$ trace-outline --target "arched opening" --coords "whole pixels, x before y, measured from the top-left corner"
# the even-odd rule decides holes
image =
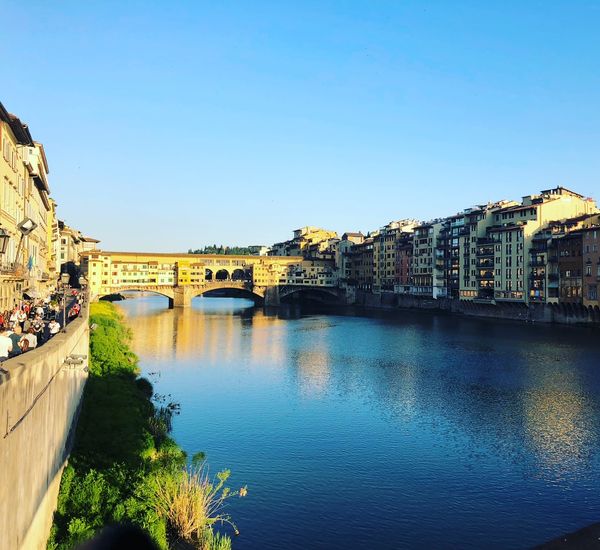
[[[213,280],[213,272],[212,270],[207,268],[206,270],[205,268],[205,280],[209,281]]]
[[[282,303],[292,303],[305,302],[316,303],[326,305],[328,304],[333,305],[339,303],[339,298],[336,291],[327,289],[308,287],[295,289],[290,292],[285,292],[280,295],[280,299]]]
[[[233,281],[241,281],[245,279],[245,274],[243,269],[238,269],[233,270],[232,277],[231,277]]]
[[[168,294],[149,288],[126,287],[109,294],[107,294],[99,297],[99,300],[106,301],[118,301],[132,299],[141,300],[150,300],[161,307],[167,305],[169,309],[173,307],[173,297]],[[165,305],[163,299],[167,301]]]
[[[229,280],[229,274],[227,270],[222,269],[218,271],[217,272],[215,278],[216,280],[221,281]]]
[[[256,304],[261,304],[264,302],[264,298],[260,295],[248,290],[239,288],[229,288],[225,287],[221,288],[209,289],[194,295],[193,298],[196,299],[201,297],[210,298],[242,298],[251,300]]]

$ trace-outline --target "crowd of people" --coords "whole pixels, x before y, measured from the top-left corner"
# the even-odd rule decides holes
[[[61,331],[62,326],[78,316],[84,299],[84,294],[73,288],[70,297],[66,296],[66,321],[63,317],[63,294],[48,295],[45,299],[33,300],[25,300],[11,310],[0,313],[0,362],[29,351],[42,345]]]

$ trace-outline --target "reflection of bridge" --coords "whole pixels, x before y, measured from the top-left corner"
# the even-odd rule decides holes
[[[337,301],[340,297],[333,262],[326,260],[307,260],[300,257],[200,255],[188,254],[159,254],[147,253],[107,252],[95,250],[84,254],[91,295],[100,296],[128,291],[140,291],[157,293],[168,298],[170,307],[189,307],[193,298],[214,290],[235,291],[267,305],[278,305],[281,298],[285,298],[301,291],[310,291],[311,296],[320,296],[322,300]]]

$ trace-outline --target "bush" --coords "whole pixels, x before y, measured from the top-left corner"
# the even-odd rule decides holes
[[[234,494],[224,487],[229,473],[220,473],[217,483],[213,483],[197,469],[195,474],[185,470],[187,456],[170,436],[172,415],[177,413],[179,405],[172,403],[155,408],[150,399],[153,394],[151,382],[138,377],[137,358],[129,347],[130,335],[115,307],[109,302],[91,303],[90,323],[97,325],[90,335],[90,373],[86,386],[72,454],[63,474],[54,521],[47,547],[52,550],[69,550],[96,534],[103,526],[117,522],[127,522],[144,529],[162,549],[167,549],[167,529],[169,525],[180,533],[183,525],[177,518],[188,517],[195,529],[192,540],[204,550],[231,550],[231,539],[212,531],[215,522],[232,524],[231,519],[220,510],[223,502]],[[194,464],[205,459],[200,452],[195,457]]]

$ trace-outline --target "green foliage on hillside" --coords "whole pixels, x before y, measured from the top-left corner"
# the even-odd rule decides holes
[[[173,529],[172,515],[166,514],[164,499],[157,492],[157,487],[176,485],[186,476],[186,455],[168,435],[174,406],[170,405],[155,408],[151,401],[152,387],[149,381],[138,377],[137,358],[129,347],[130,334],[114,306],[107,302],[91,304],[90,324],[96,326],[90,337],[90,375],[85,388],[81,413],[77,429],[75,443],[69,462],[63,473],[57,508],[47,548],[54,550],[69,550],[91,537],[107,524],[118,522],[130,522],[146,530],[162,549],[167,549],[167,528]],[[212,523],[206,523],[207,527],[203,532],[203,549],[230,548],[230,538],[212,531]]]
[[[220,245],[213,244],[200,249],[189,249],[188,252],[190,254],[200,254],[223,255],[251,255],[250,249],[246,247],[233,246],[232,247]]]

